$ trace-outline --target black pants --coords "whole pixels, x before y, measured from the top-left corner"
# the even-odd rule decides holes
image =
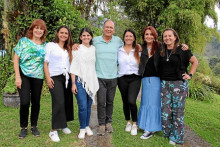
[[[117,78],[113,79],[104,79],[98,78],[99,84],[99,89],[97,93],[97,107],[98,121],[99,125],[105,125],[107,123],[111,123],[112,121],[113,107],[113,103],[115,95],[117,84]]]
[[[130,120],[130,114],[133,122],[137,122],[137,109],[136,100],[140,89],[141,81],[141,77],[137,75],[133,74],[131,75],[125,75],[119,78],[118,79],[118,85],[121,95],[123,103],[123,109],[125,117],[126,120]]]
[[[31,78],[24,75],[20,69],[20,73],[22,82],[21,89],[18,88],[18,90],[20,98],[20,127],[22,127],[23,128],[28,126],[28,121],[29,113],[30,101],[31,103],[31,116],[30,118],[31,122],[31,126],[37,126],[38,116],[39,118],[40,104],[40,100],[42,87],[43,83],[43,79]]]
[[[50,77],[52,78],[54,82],[54,86],[53,89],[49,89],[51,94],[52,100],[52,129],[59,129],[66,128],[67,126],[67,121],[69,121],[73,120],[73,95],[71,91],[71,77],[69,80],[67,89],[65,86],[65,80],[66,82],[65,76],[61,75],[57,76]]]

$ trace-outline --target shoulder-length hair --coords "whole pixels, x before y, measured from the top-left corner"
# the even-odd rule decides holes
[[[154,38],[154,41],[153,41],[150,54],[153,55],[159,47],[159,43],[160,44],[158,40],[158,34],[156,30],[153,26],[146,26],[143,31],[142,34],[143,45],[147,45],[147,42],[145,40],[145,32],[148,30],[150,30]]]
[[[167,47],[167,46],[164,42],[163,38],[164,32],[168,31],[172,31],[174,36],[176,37],[176,39],[174,43],[174,49],[172,51],[174,54],[176,52],[176,48],[179,46],[180,42],[180,41],[179,37],[177,33],[174,29],[170,28],[166,29],[165,29],[162,34],[162,49],[160,54],[163,58],[165,55],[165,50]]]
[[[140,61],[140,55],[139,57],[140,46],[137,44],[136,39],[136,35],[134,30],[129,28],[130,29],[126,29],[124,32],[123,36],[123,40],[125,45],[124,37],[125,39],[125,34],[128,32],[132,33],[134,37],[134,42],[133,40],[132,47],[136,50],[134,52],[134,56],[138,63],[139,65]]]
[[[44,31],[44,33],[41,38],[40,38],[42,42],[44,42],[46,38],[47,30],[47,28],[45,22],[41,19],[35,19],[32,23],[28,30],[27,34],[27,38],[32,39],[33,39],[33,29],[37,26],[41,27]]]
[[[79,35],[79,39],[78,39],[80,44],[82,44],[82,40],[80,38],[83,33],[84,32],[85,32],[89,33],[92,37],[93,39],[93,34],[91,30],[88,28],[86,27],[82,29]],[[92,39],[91,39],[89,44],[92,45]]]
[[[64,45],[64,49],[66,49],[69,55],[69,60],[71,63],[72,59],[72,47],[73,43],[71,33],[68,27],[66,26],[60,26],[57,30],[55,38],[53,42],[58,43],[59,43],[59,39],[57,35],[62,28],[66,28],[68,31],[68,35],[69,33],[68,38],[65,42]]]

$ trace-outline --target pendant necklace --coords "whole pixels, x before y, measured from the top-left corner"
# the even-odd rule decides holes
[[[148,47],[147,50],[150,51],[151,51],[151,47]]]
[[[169,62],[169,59],[172,53],[172,50],[168,56],[168,51],[166,49],[167,57],[166,61]]]

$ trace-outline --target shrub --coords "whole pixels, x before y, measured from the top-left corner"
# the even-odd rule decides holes
[[[208,59],[202,56],[198,56],[197,58],[199,62],[199,65],[197,69],[197,74],[198,72],[206,75],[213,75],[211,68],[210,68]]]
[[[197,78],[200,82],[201,83],[208,86],[212,89],[219,94],[220,94],[220,78],[216,76],[205,75],[201,73],[197,73],[196,76],[197,74]]]
[[[203,84],[199,76],[198,77],[196,72],[196,75],[190,80],[189,85],[190,83],[189,88],[189,97],[196,100],[205,101],[212,101],[214,97],[213,94],[214,92],[213,88],[207,85]],[[205,79],[203,80],[207,80],[207,82],[211,81],[209,79]]]
[[[16,88],[14,81],[15,83],[15,74],[13,74],[8,78],[7,83],[3,89],[3,93],[11,94],[15,94],[18,93],[17,88],[17,86]]]
[[[4,89],[2,88],[5,87],[6,84],[8,79],[13,72],[13,63],[9,54],[7,52],[6,55],[1,57],[0,58],[0,72],[1,70],[0,75],[0,89]]]
[[[214,66],[213,70],[215,74],[216,75],[220,75],[220,63],[219,63],[217,64],[215,65],[217,66]]]

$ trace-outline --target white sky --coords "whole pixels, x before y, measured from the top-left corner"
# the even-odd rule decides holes
[[[217,29],[220,30],[220,9],[216,6],[215,5],[215,10],[217,14],[218,18]],[[214,22],[211,18],[207,17],[205,23],[206,24],[208,25],[206,26],[213,27],[214,27],[213,21]]]

